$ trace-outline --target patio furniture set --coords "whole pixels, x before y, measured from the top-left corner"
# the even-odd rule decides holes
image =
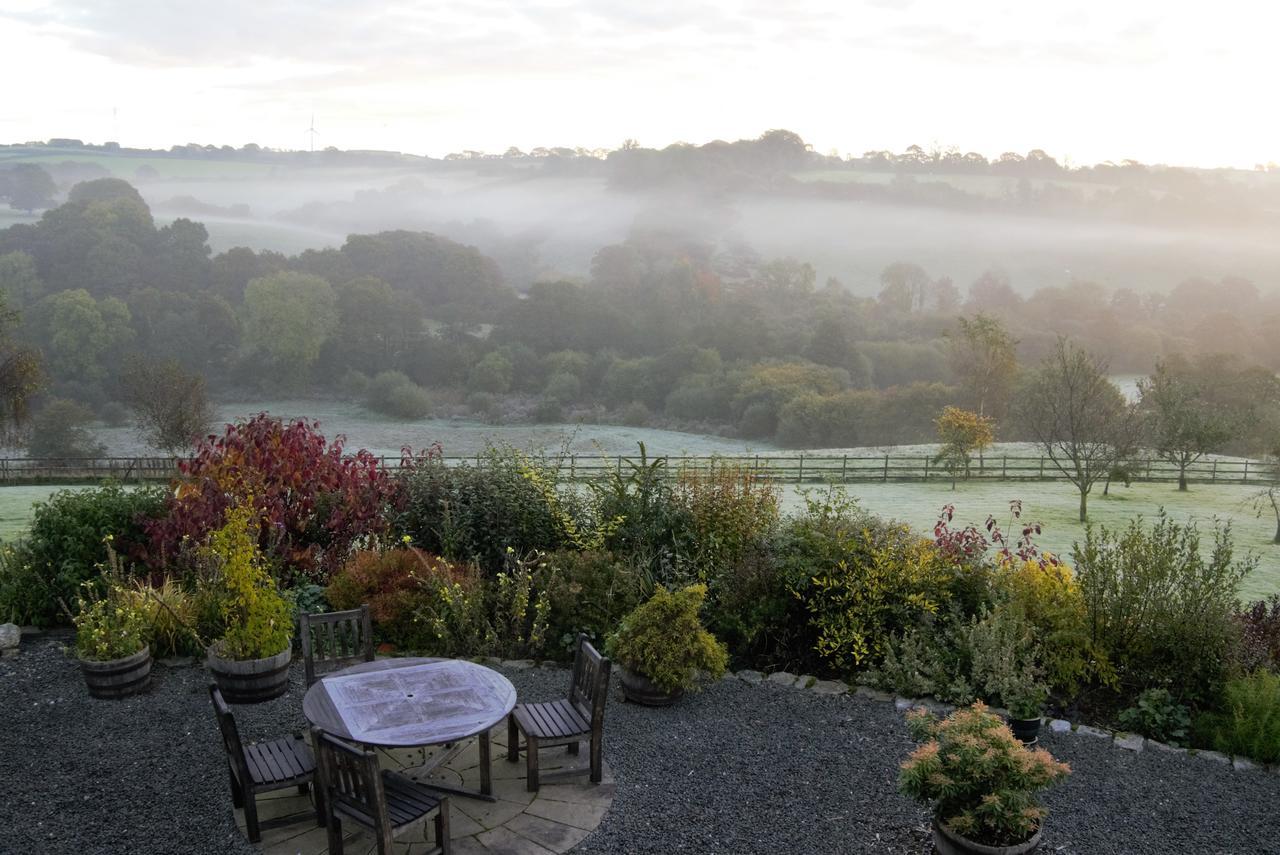
[[[492,801],[489,731],[506,717],[509,729],[507,760],[518,763],[521,733],[524,737],[527,790],[540,788],[538,756],[541,749],[564,745],[574,755],[583,741],[589,742],[591,783],[599,784],[602,777],[602,726],[611,664],[581,634],[578,639],[568,697],[546,703],[518,703],[511,681],[492,669],[468,661],[426,658],[376,659],[368,606],[346,611],[299,616],[307,691],[302,706],[310,727],[309,740],[300,734],[251,743],[241,741],[233,713],[215,684],[209,688],[227,756],[233,805],[243,809],[249,841],[258,842],[268,821],[258,821],[256,795],[289,788],[312,794],[317,824],[327,829],[330,853],[342,855],[344,821],[372,833],[380,853],[390,853],[394,838],[428,817],[434,821],[434,854],[450,855],[449,794]],[[481,758],[479,791],[413,779],[400,772],[380,768],[378,749],[442,747],[418,770],[425,774],[459,753],[474,738]]]

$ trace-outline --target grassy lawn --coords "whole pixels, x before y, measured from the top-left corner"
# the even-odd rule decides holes
[[[0,541],[11,540],[25,533],[30,523],[34,504],[47,498],[53,493],[67,487],[55,486],[18,486],[0,488]]]
[[[1073,542],[1083,538],[1084,527],[1078,521],[1078,494],[1070,484],[1055,482],[961,482],[953,493],[948,485],[916,483],[872,483],[847,485],[846,490],[873,513],[905,522],[922,532],[930,532],[941,507],[949,503],[956,505],[956,524],[984,524],[988,514],[994,515],[1004,528],[1009,529],[1009,501],[1022,499],[1024,520],[1042,522],[1045,532],[1037,540],[1042,548],[1068,556]],[[1214,518],[1231,522],[1238,555],[1253,550],[1261,562],[1242,587],[1247,600],[1280,591],[1280,546],[1270,543],[1276,529],[1273,516],[1257,517],[1250,502],[1255,489],[1242,485],[1224,486],[1194,485],[1190,491],[1180,494],[1172,484],[1136,484],[1131,488],[1113,487],[1110,497],[1103,497],[1099,491],[1090,497],[1090,521],[1120,528],[1136,515],[1153,516],[1162,506],[1176,521],[1199,520],[1202,530],[1202,547],[1212,547],[1208,531]],[[797,487],[787,487],[783,506],[790,511],[803,507]]]

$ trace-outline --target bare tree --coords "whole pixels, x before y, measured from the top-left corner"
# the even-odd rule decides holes
[[[1017,403],[1019,421],[1054,465],[1080,492],[1079,520],[1087,521],[1087,497],[1095,483],[1106,479],[1125,449],[1132,446],[1140,424],[1134,409],[1115,386],[1107,379],[1107,364],[1060,336],[1053,353],[1032,373]]]
[[[183,368],[177,360],[155,362],[135,357],[127,366],[121,378],[121,385],[124,401],[134,412],[139,428],[153,445],[175,454],[187,450],[200,438],[210,430],[213,414],[207,395],[204,378]]]

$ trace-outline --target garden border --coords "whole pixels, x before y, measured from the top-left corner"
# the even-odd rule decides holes
[[[936,714],[945,715],[957,709],[955,705],[940,702],[930,698],[907,698],[867,686],[850,684],[839,680],[821,680],[811,675],[797,675],[784,671],[766,674],[752,669],[735,672],[726,672],[722,680],[739,680],[750,685],[771,684],[821,695],[850,695],[887,703],[892,702],[900,713],[920,706]],[[1061,719],[1042,718],[1042,725],[1047,725],[1052,733],[1070,733],[1109,740],[1114,747],[1132,752],[1140,752],[1148,748],[1170,754],[1201,758],[1227,766],[1237,771],[1258,771],[1280,776],[1280,764],[1265,764],[1243,756],[1231,756],[1217,751],[1197,749],[1166,744],[1137,734],[1097,727]],[[992,712],[1007,717],[1007,711],[993,706]]]

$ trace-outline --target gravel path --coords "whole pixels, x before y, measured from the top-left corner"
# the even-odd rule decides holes
[[[897,766],[912,746],[892,704],[726,680],[663,711],[610,702],[606,720],[606,754],[618,783],[616,800],[601,826],[574,851],[584,853],[929,853],[925,813],[895,792]],[[19,658],[0,662],[0,853],[252,853],[232,820],[224,763],[206,693],[207,677],[202,669],[157,667],[151,694],[117,703],[89,700],[74,660],[61,653],[58,637],[26,643]],[[1236,771],[1208,760],[1118,749],[1101,739],[1067,734],[1044,739],[1048,748],[1074,766],[1075,774],[1045,799],[1052,812],[1042,851],[1069,853],[1280,853],[1280,775]],[[252,739],[302,728],[300,666],[290,694],[275,703],[235,709],[244,737]],[[563,671],[508,672],[522,697],[541,701],[562,694],[567,677]]]

